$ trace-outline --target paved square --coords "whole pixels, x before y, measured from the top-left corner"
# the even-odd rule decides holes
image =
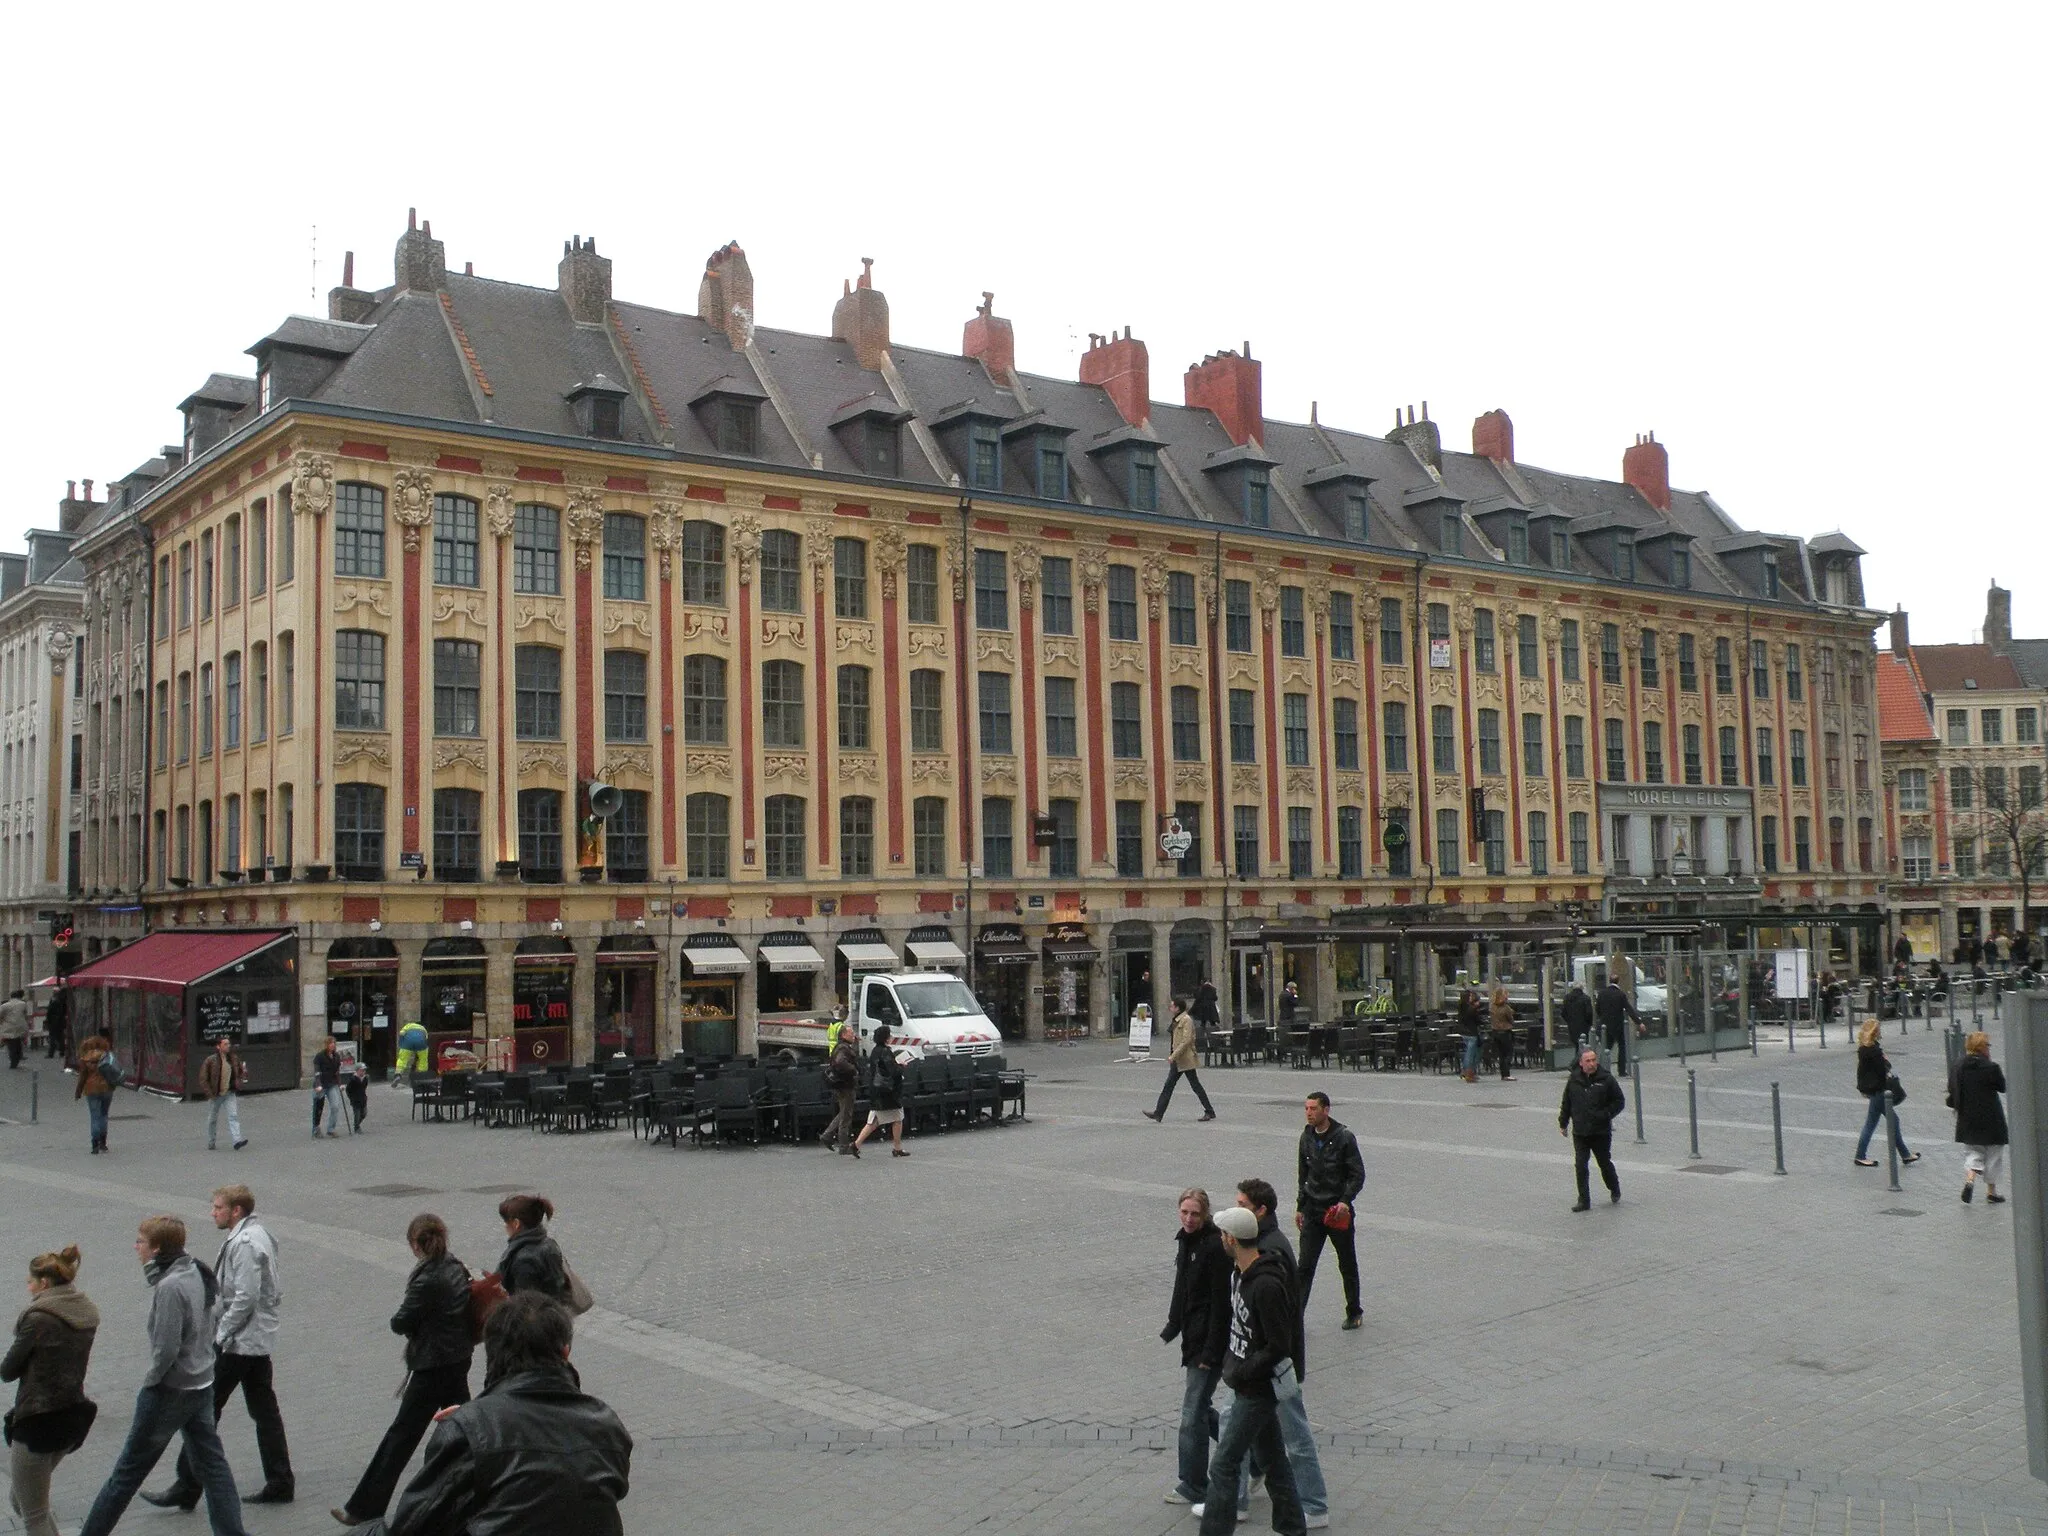
[[[386,1425],[403,1371],[387,1323],[409,1266],[401,1231],[416,1210],[439,1210],[472,1269],[496,1263],[500,1193],[538,1187],[558,1203],[557,1237],[601,1304],[579,1324],[577,1358],[587,1387],[617,1407],[638,1440],[628,1530],[733,1533],[886,1526],[891,1532],[1193,1532],[1186,1510],[1164,1505],[1178,1395],[1177,1349],[1161,1345],[1178,1191],[1263,1175],[1291,1202],[1300,1095],[1321,1085],[1362,1140],[1369,1176],[1359,1211],[1368,1326],[1344,1335],[1335,1265],[1325,1264],[1310,1312],[1308,1391],[1339,1531],[2048,1531],[2048,1496],[2025,1472],[2009,1211],[1961,1204],[1938,1032],[1886,1040],[1909,1091],[1905,1134],[1927,1156],[1888,1194],[1885,1172],[1850,1165],[1862,1112],[1844,1039],[1699,1062],[1701,1160],[1689,1165],[1683,1072],[1675,1062],[1645,1068],[1645,1146],[1626,1117],[1615,1138],[1625,1202],[1572,1216],[1569,1152],[1555,1131],[1558,1075],[1466,1085],[1451,1076],[1253,1068],[1204,1072],[1221,1118],[1202,1125],[1184,1088],[1162,1127],[1142,1120],[1163,1069],[1113,1064],[1110,1044],[1018,1049],[1012,1058],[1032,1074],[1029,1123],[913,1140],[910,1160],[836,1158],[817,1149],[672,1150],[615,1132],[562,1137],[409,1121],[403,1096],[380,1088],[363,1137],[311,1142],[304,1093],[246,1101],[247,1151],[205,1153],[203,1107],[119,1097],[109,1158],[92,1159],[69,1078],[43,1070],[39,1123],[29,1124],[28,1069],[0,1073],[0,1272],[22,1277],[30,1254],[75,1239],[87,1253],[81,1283],[107,1315],[88,1388],[103,1408],[91,1441],[58,1472],[57,1513],[74,1528],[119,1446],[140,1368],[144,1288],[126,1246],[138,1214],[172,1209],[202,1229],[212,1186],[246,1179],[280,1243],[287,1290],[277,1375],[301,1490],[297,1506],[248,1511],[252,1532],[322,1532]],[[1789,1177],[1773,1176],[1768,1085],[1783,1083]],[[225,1435],[245,1488],[255,1483],[253,1433],[235,1405]],[[201,1520],[135,1506],[124,1530],[198,1533]]]

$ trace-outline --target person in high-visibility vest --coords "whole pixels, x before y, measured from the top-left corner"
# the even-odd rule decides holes
[[[832,1023],[827,1028],[826,1045],[828,1057],[836,1048],[840,1037],[847,1027],[847,1020],[842,1012],[835,1010],[835,1016]]]
[[[398,1039],[399,1046],[393,1080],[395,1086],[404,1087],[412,1070],[426,1071],[428,1067],[428,1033],[421,1023],[414,1021],[404,1025],[399,1032]]]

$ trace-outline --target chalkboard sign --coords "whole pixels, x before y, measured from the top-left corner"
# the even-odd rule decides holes
[[[201,992],[196,999],[200,1038],[209,1044],[222,1038],[238,1039],[243,1029],[243,995],[238,991]]]

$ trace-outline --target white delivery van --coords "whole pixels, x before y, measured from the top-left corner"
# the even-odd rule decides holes
[[[900,1061],[931,1055],[985,1056],[1001,1049],[1001,1035],[965,983],[948,972],[927,972],[864,973],[855,978],[851,1023],[858,1032],[863,1053],[871,1046],[876,1024],[886,1024]],[[761,1051],[781,1050],[823,1055],[831,1016],[763,1015],[756,1028]]]

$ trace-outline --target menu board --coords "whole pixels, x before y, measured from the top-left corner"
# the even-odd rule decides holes
[[[240,991],[199,992],[196,1005],[201,1040],[209,1044],[223,1038],[234,1040],[240,1037],[244,1023],[242,995]]]

